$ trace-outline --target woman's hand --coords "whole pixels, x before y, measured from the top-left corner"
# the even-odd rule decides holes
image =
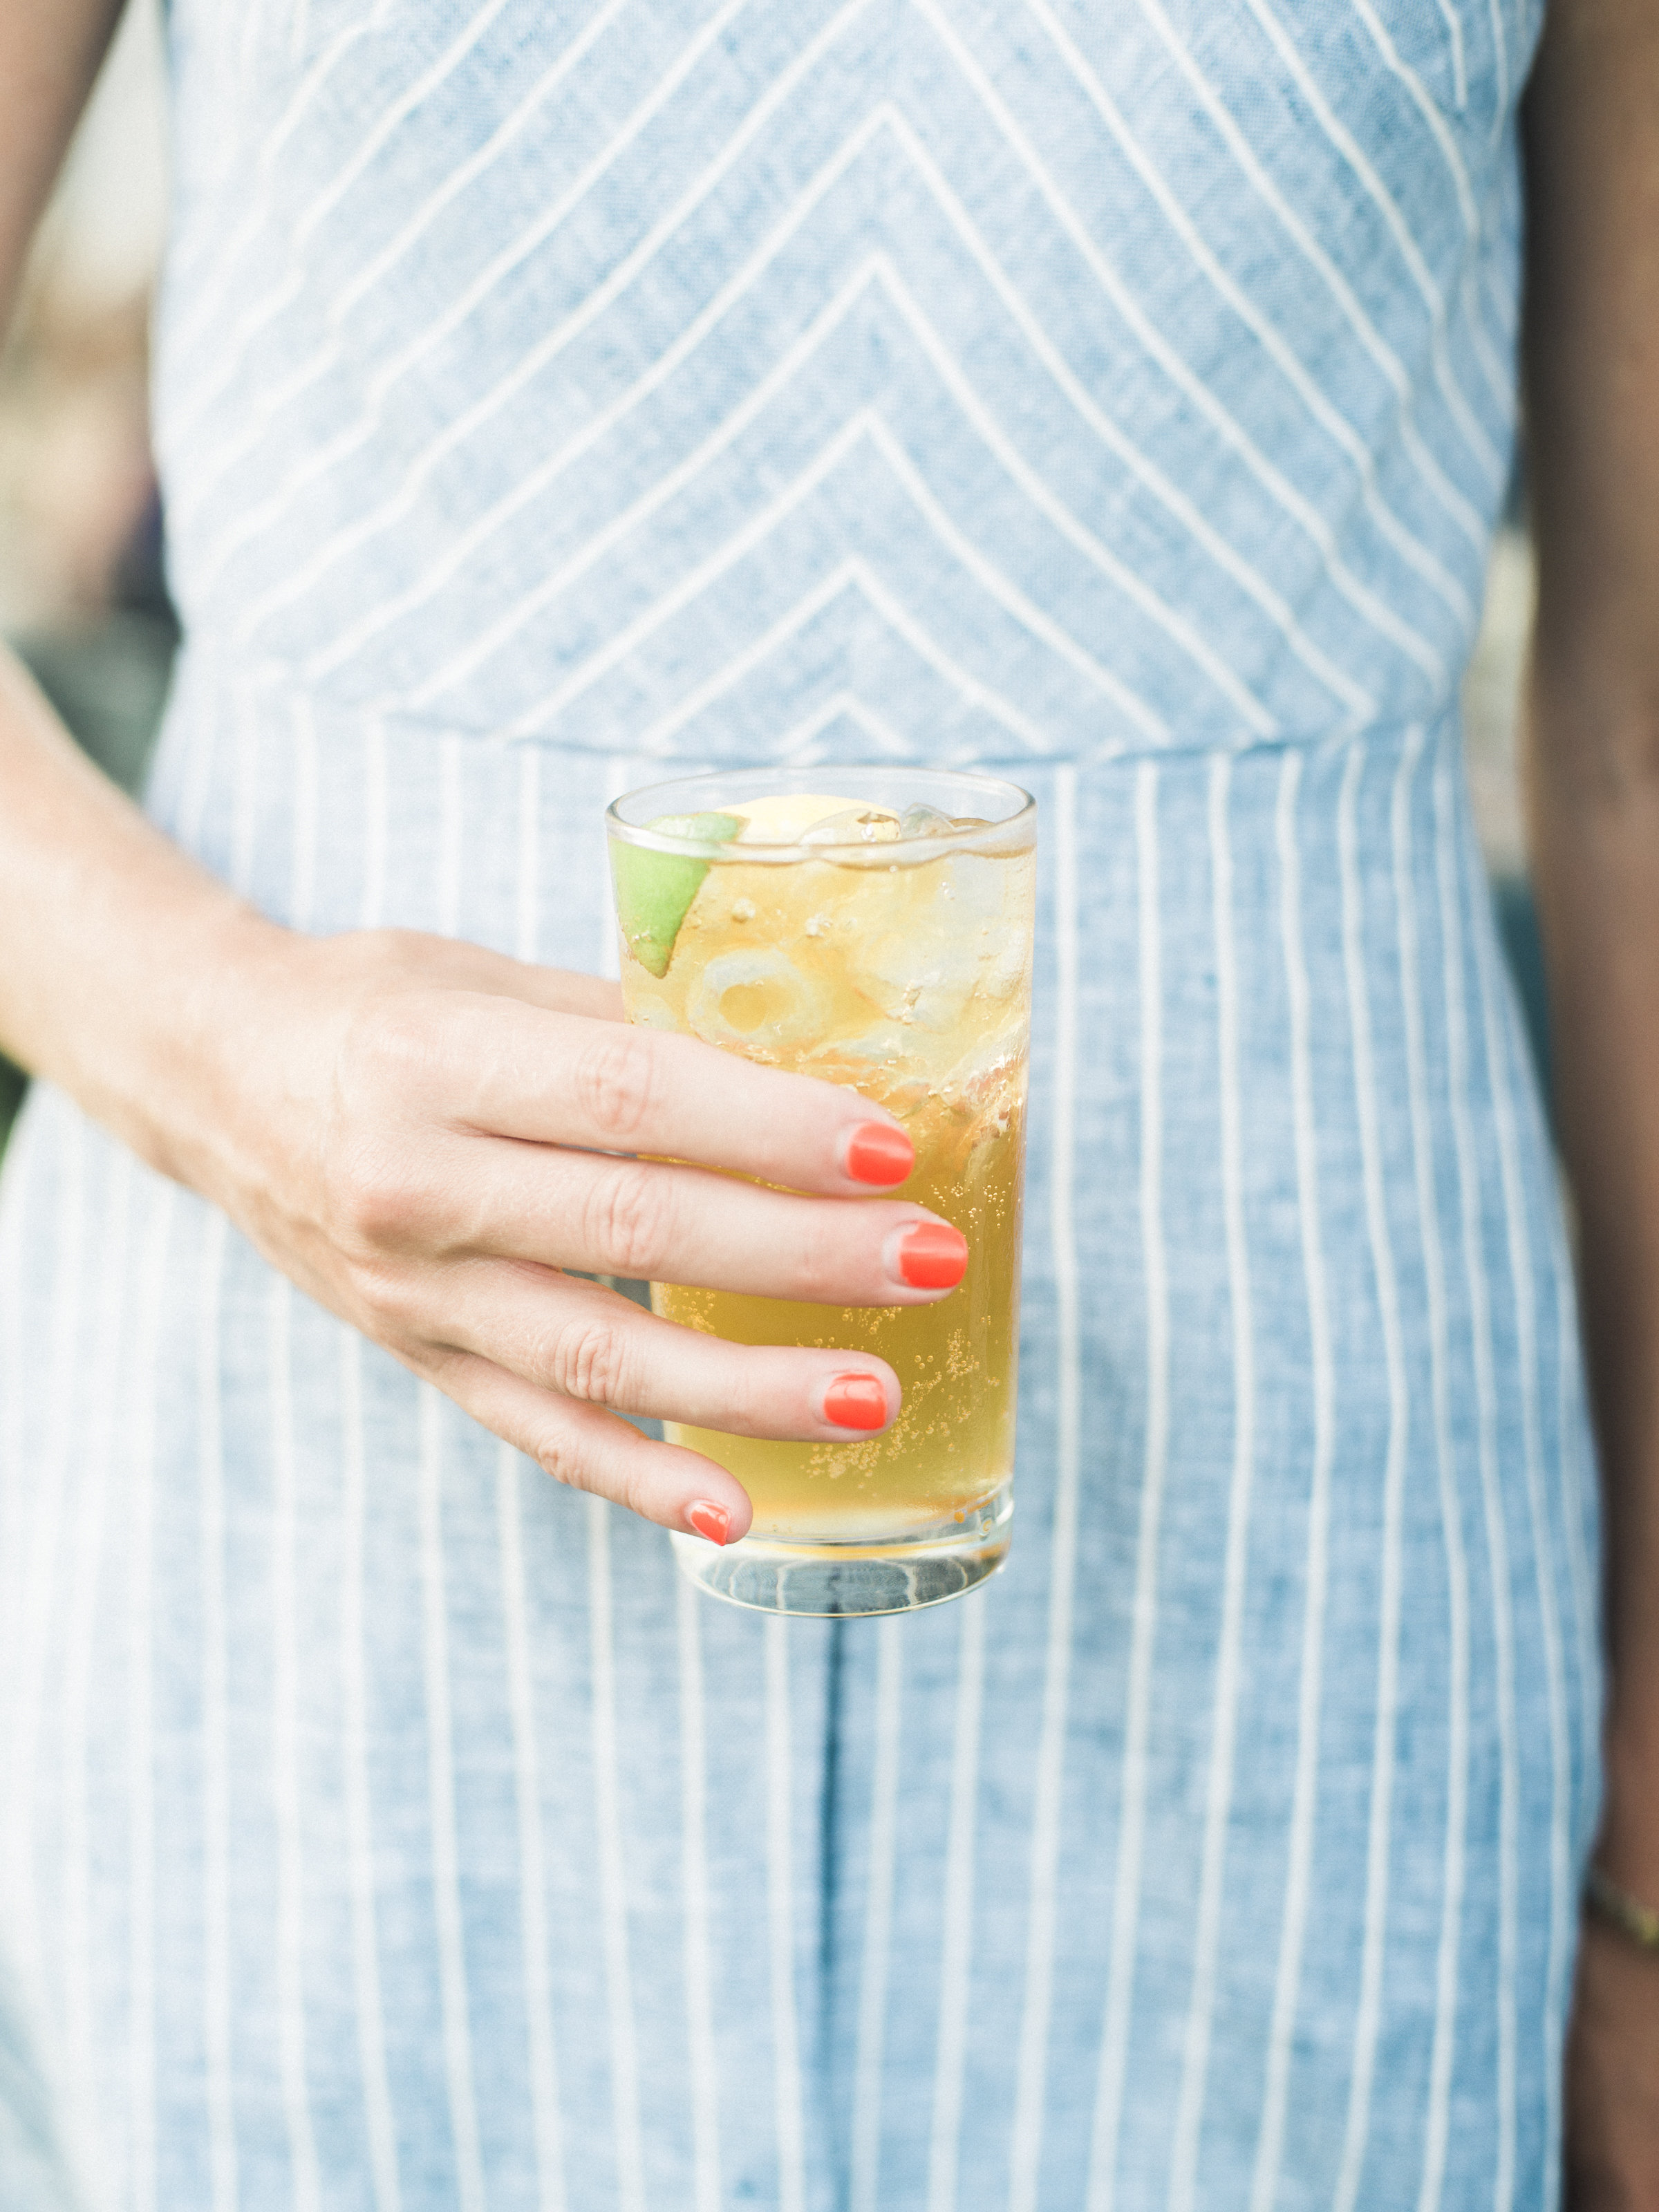
[[[847,1090],[757,1066],[690,1039],[623,1026],[616,987],[516,963],[474,947],[400,932],[302,939],[248,917],[212,983],[210,1112],[185,1169],[286,1274],[565,1482],[600,1493],[665,1525],[735,1540],[750,1521],[747,1495],[726,1471],[694,1452],[650,1441],[606,1408],[757,1437],[853,1440],[885,1426],[899,1409],[899,1382],[885,1362],[828,1351],[737,1346],[655,1318],[613,1291],[559,1271],[642,1276],[775,1297],[858,1305],[924,1304],[948,1293],[907,1280],[907,1264],[938,1284],[939,1246],[967,1251],[957,1232],[917,1206],[869,1196],[908,1173],[910,1145],[891,1117]],[[783,1192],[709,1171],[718,1168],[789,1187]],[[915,1269],[916,1231],[935,1264]]]
[[[279,1269],[556,1475],[667,1524],[731,1541],[748,1529],[750,1503],[736,1480],[702,1455],[649,1440],[606,1408],[749,1435],[810,1440],[859,1437],[886,1426],[899,1409],[898,1382],[884,1362],[827,1351],[736,1346],[658,1320],[603,1286],[560,1271],[642,1276],[833,1305],[917,1304],[945,1296],[958,1233],[915,1206],[870,1196],[909,1172],[909,1145],[889,1116],[847,1090],[757,1066],[691,1040],[623,1026],[616,987],[404,932],[305,939],[263,919],[179,851],[74,750],[21,671],[0,655],[0,1048],[65,1089],[149,1163],[219,1204]],[[917,1271],[914,1231],[927,1225],[930,1264]]]

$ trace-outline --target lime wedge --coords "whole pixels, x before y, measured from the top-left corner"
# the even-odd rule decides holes
[[[708,869],[708,861],[635,846],[613,838],[611,854],[619,921],[624,941],[635,958],[654,977],[666,974],[679,929]],[[744,827],[743,817],[720,812],[705,812],[689,817],[664,817],[647,825],[653,831],[707,843],[725,843],[736,837]]]

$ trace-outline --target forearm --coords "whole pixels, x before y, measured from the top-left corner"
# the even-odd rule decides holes
[[[1529,686],[1528,779],[1534,862],[1549,969],[1558,1126],[1578,1217],[1586,1348],[1605,1480],[1611,1696],[1607,1853],[1610,1872],[1644,1895],[1659,1898],[1659,22],[1646,0],[1554,0],[1528,112],[1529,218],[1527,375],[1534,512],[1540,559],[1540,610]]]
[[[265,967],[283,935],[188,859],[77,751],[19,664],[0,651],[0,1048],[28,1070],[58,1083],[154,1165],[198,1185],[212,1180],[209,1164],[223,1113],[213,1079],[228,982]]]
[[[46,204],[69,139],[109,42],[124,0],[0,0],[0,333],[4,331],[31,237]]]
[[[1659,1898],[1659,775],[1638,765],[1655,733],[1630,728],[1611,754],[1624,764],[1588,786],[1551,726],[1573,712],[1569,700],[1549,700],[1547,679],[1534,679],[1534,863],[1549,959],[1557,1120],[1577,1214],[1585,1340],[1604,1479],[1611,1697],[1607,1724],[1609,1870],[1643,1896]]]

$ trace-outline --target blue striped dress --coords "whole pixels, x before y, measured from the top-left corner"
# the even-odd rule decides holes
[[[908,1620],[783,1623],[711,1605],[676,1579],[664,1533],[553,1485],[270,1272],[227,1221],[39,1088],[5,1168],[0,1237],[0,1924],[97,2212],[1531,2212],[1555,2203],[1577,1881],[1597,1801],[1594,1481],[1552,1159],[1472,841],[1455,704],[1511,450],[1520,204],[1515,121],[1539,0],[172,0],[178,208],[158,332],[157,426],[187,644],[150,797],[164,827],[270,914],[309,932],[406,924],[581,969],[614,959],[599,817],[611,795],[693,764],[889,758],[990,765],[1037,793],[1044,823],[1017,1528],[1011,1566],[986,1594]]]

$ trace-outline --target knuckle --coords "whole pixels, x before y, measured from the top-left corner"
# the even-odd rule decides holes
[[[586,1225],[591,1249],[609,1262],[607,1272],[629,1278],[648,1278],[659,1272],[668,1234],[672,1202],[671,1180],[659,1167],[632,1163],[619,1164],[597,1177],[589,1200],[589,1218]]]
[[[418,995],[401,992],[368,996],[354,1008],[345,1024],[338,1050],[341,1086],[348,1097],[371,1102],[404,1097],[410,1083],[430,1070],[435,1052],[432,1025]]]
[[[582,1492],[590,1489],[587,1465],[570,1437],[556,1431],[542,1438],[535,1446],[533,1456],[541,1471],[562,1486]]]
[[[370,1265],[356,1270],[353,1286],[368,1334],[381,1343],[400,1342],[417,1333],[414,1327],[415,1315],[410,1285],[401,1272]]]
[[[654,1059],[647,1037],[621,1024],[596,1024],[602,1033],[590,1043],[575,1069],[578,1101],[595,1128],[622,1148],[630,1145],[649,1117],[654,1094]]]
[[[425,1197],[404,1149],[363,1139],[336,1148],[326,1165],[331,1215],[350,1246],[370,1252],[400,1249],[408,1243],[424,1215]]]
[[[626,1364],[625,1349],[617,1329],[606,1320],[586,1315],[572,1318],[557,1329],[548,1344],[545,1364],[548,1382],[562,1395],[576,1401],[603,1405],[614,1402],[623,1384]]]

